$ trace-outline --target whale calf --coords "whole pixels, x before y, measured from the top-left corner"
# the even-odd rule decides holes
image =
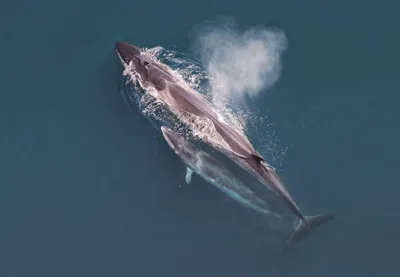
[[[243,205],[263,214],[272,215],[279,217],[279,215],[272,214],[266,202],[257,196],[256,192],[251,189],[242,181],[224,166],[223,163],[211,155],[202,150],[186,139],[170,129],[162,125],[161,130],[165,140],[176,155],[180,158],[187,168],[185,178],[187,183],[190,183],[194,172],[206,181],[210,183],[230,197]]]

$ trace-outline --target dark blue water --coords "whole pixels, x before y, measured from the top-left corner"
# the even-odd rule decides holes
[[[399,276],[398,264],[400,217],[398,213],[399,117],[399,32],[398,5],[393,1],[227,1],[83,1],[39,1],[0,2],[0,164],[0,277],[23,276],[231,276]],[[333,213],[339,218],[322,229],[288,257],[277,256],[270,251],[262,230],[216,190],[197,179],[191,186],[184,185],[184,168],[151,124],[126,106],[120,95],[119,78],[122,70],[114,50],[114,42],[122,39],[141,46],[177,47],[188,52],[190,44],[188,36],[195,25],[207,19],[214,19],[219,14],[232,16],[242,28],[260,24],[284,29],[289,43],[283,58],[283,71],[279,82],[256,100],[257,109],[266,110],[283,147],[289,147],[279,172],[305,213]]]

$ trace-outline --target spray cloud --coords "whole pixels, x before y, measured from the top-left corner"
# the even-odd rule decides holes
[[[205,66],[210,76],[210,83],[212,91],[211,98],[215,105],[220,106],[225,106],[229,103],[237,102],[244,103],[247,97],[256,97],[260,92],[269,88],[278,80],[281,69],[280,60],[282,52],[287,48],[287,40],[283,31],[278,30],[268,29],[263,26],[257,26],[244,30],[239,30],[236,25],[233,19],[224,17],[214,22],[209,22],[196,26],[192,35],[194,40],[193,49]]]

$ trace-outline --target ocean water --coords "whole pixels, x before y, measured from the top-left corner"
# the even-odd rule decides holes
[[[37,1],[0,2],[0,220],[0,276],[122,276],[194,276],[269,276],[278,277],[325,276],[399,276],[398,259],[400,220],[398,212],[399,117],[399,39],[400,23],[397,15],[398,5],[393,1],[260,1],[127,1]],[[321,229],[288,256],[271,251],[270,242],[261,225],[212,187],[198,178],[190,185],[185,184],[183,166],[149,122],[124,102],[120,90],[121,67],[114,49],[114,42],[121,40],[147,47],[177,48],[191,55],[190,35],[195,25],[224,14],[233,18],[242,29],[260,24],[283,30],[289,43],[282,57],[282,70],[278,82],[251,101],[261,117],[266,116],[271,127],[249,131],[249,137],[261,149],[270,132],[280,139],[272,143],[278,149],[287,149],[274,162],[288,188],[306,214],[333,213],[338,219]]]

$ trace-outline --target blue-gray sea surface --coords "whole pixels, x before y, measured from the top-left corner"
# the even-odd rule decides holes
[[[81,1],[24,1],[0,1],[0,277],[124,276],[145,277],[167,276],[176,277],[233,276],[244,277],[271,276],[275,277],[400,276],[398,265],[400,222],[398,203],[400,138],[399,79],[400,21],[398,15],[399,5],[394,1],[295,1],[229,0],[199,1],[161,0],[147,1],[121,0]],[[306,214],[333,213],[338,219],[322,228],[288,256],[276,255],[268,246],[268,239],[259,224],[242,213],[243,208],[227,200],[218,190],[196,178],[191,185],[185,185],[183,165],[148,121],[125,104],[120,93],[121,66],[115,53],[114,42],[121,40],[147,47],[161,46],[167,49],[177,48],[191,55],[189,35],[195,26],[205,20],[213,20],[220,14],[231,16],[243,29],[260,24],[284,30],[289,45],[283,56],[281,77],[272,88],[260,94],[253,103],[261,113],[265,112],[274,127],[264,131],[274,131],[279,138],[279,147],[288,149],[280,164],[275,164],[290,191]],[[258,139],[250,129],[250,139],[259,147]]]

